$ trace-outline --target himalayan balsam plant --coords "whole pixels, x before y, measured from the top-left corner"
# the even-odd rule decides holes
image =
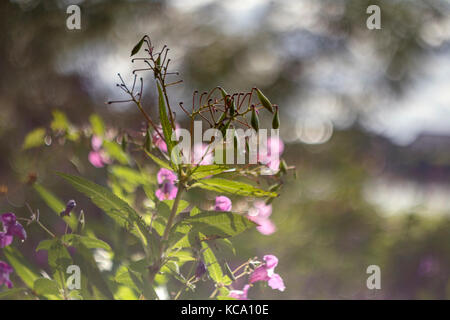
[[[272,104],[259,89],[229,94],[221,86],[200,94],[193,92],[192,107],[179,106],[189,123],[189,128],[183,130],[178,122],[169,98],[168,88],[183,82],[177,79],[168,84],[166,79],[179,74],[167,71],[170,61],[166,45],[157,53],[148,36],[144,36],[133,49],[131,55],[144,54],[131,60],[144,66],[133,71],[134,81],[128,86],[120,76],[119,89],[126,95],[125,99],[107,103],[132,103],[136,105],[146,123],[146,128],[131,131],[108,129],[98,115],[91,115],[89,127],[75,127],[61,111],[54,111],[50,128],[36,128],[25,138],[24,149],[38,147],[49,139],[70,142],[77,146],[90,139],[90,152],[86,157],[93,169],[107,167],[108,187],[101,186],[83,177],[60,172],[56,174],[92,202],[114,221],[115,227],[110,232],[122,232],[123,238],[111,245],[97,238],[95,229],[89,226],[89,214],[80,208],[81,198],[62,201],[34,178],[31,182],[34,190],[51,210],[34,210],[27,204],[30,217],[20,218],[10,212],[1,214],[0,246],[6,261],[0,261],[0,296],[5,297],[19,290],[34,298],[45,299],[161,299],[161,289],[170,281],[179,287],[164,298],[180,299],[188,291],[195,292],[200,281],[211,281],[209,298],[226,299],[247,299],[255,283],[263,283],[272,289],[284,291],[285,287],[281,276],[274,272],[279,260],[270,251],[261,257],[233,258],[242,262],[232,269],[222,253],[227,249],[236,254],[231,239],[244,231],[255,228],[264,236],[276,232],[276,226],[270,219],[272,212],[272,201],[279,196],[284,177],[290,168],[280,157],[285,147],[277,135],[262,139],[259,118],[263,112],[270,116],[273,130],[279,129],[278,106]],[[39,243],[35,251],[47,251],[50,274],[35,270],[13,240],[27,241],[27,227],[33,224],[38,225],[50,238]],[[152,119],[143,104],[143,78],[137,76],[142,72],[151,72],[155,80],[158,97],[158,120]],[[39,217],[45,214],[55,214],[65,222],[64,232],[57,232],[44,224]],[[215,133],[197,143],[191,143],[199,121]],[[250,130],[253,136],[239,137],[240,129]],[[263,142],[264,148],[253,149],[252,141]],[[11,275],[21,279],[23,287],[11,281]],[[67,272],[79,268],[80,279],[74,278],[75,273]],[[240,156],[246,158],[246,163],[235,161]],[[194,201],[195,197],[201,197],[202,201]],[[250,157],[257,159],[251,164]]]

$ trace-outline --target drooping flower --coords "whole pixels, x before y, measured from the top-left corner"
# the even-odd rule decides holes
[[[94,166],[98,168],[102,168],[103,167],[111,161],[102,148],[102,146],[103,142],[101,138],[95,135],[93,135],[91,140],[91,144],[92,150],[89,154],[88,157],[90,163]]]
[[[166,200],[171,200],[175,199],[176,195],[177,195],[178,189],[175,184],[177,177],[174,172],[164,168],[161,168],[157,175],[157,180],[160,187],[156,190],[155,194],[157,198],[161,201]]]
[[[4,247],[8,245],[12,242],[14,236],[22,240],[26,240],[27,236],[26,232],[22,225],[18,222],[17,222],[15,214],[8,212],[10,213],[5,213],[1,215],[1,220],[3,224],[3,232],[0,232],[0,247]]]
[[[274,270],[278,263],[278,258],[273,255],[265,255],[263,258],[265,263],[254,270],[250,277],[249,282],[252,283],[259,281],[267,281],[269,286],[273,289],[276,289],[280,291],[284,291],[285,287],[284,283],[282,279],[278,274],[274,273]]]
[[[230,199],[228,197],[224,196],[217,196],[215,200],[215,209],[213,210],[220,211],[231,211],[232,207],[232,203]]]
[[[248,284],[244,286],[243,290],[231,290],[229,293],[229,297],[234,298],[240,300],[248,300],[248,291],[250,287]]]
[[[60,214],[61,217],[68,216],[69,216],[71,212],[76,205],[76,204],[75,200],[69,200],[66,205],[65,211],[64,209]]]
[[[13,268],[6,263],[2,261],[0,261],[0,287],[5,284],[9,289],[13,287],[13,285],[9,278],[10,273],[14,272],[13,271]]]
[[[272,213],[272,205],[266,205],[264,201],[255,201],[252,208],[248,211],[248,218],[252,221],[258,224],[257,229],[261,234],[268,235],[272,234],[276,231],[276,227],[273,222],[269,218]]]
[[[260,149],[258,153],[258,158],[259,162],[265,165],[273,172],[277,172],[279,169],[280,161],[280,157],[284,150],[284,144],[281,139],[273,137],[269,137],[267,140],[267,145],[263,146]]]

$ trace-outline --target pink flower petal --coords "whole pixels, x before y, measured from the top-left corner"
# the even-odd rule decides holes
[[[88,156],[89,162],[95,167],[100,168],[104,167],[105,163],[103,162],[103,158],[99,151],[91,151]]]
[[[91,141],[91,145],[93,150],[95,151],[99,151],[101,147],[103,142],[101,138],[95,135],[93,135]]]
[[[177,180],[177,176],[176,175],[173,171],[163,168],[161,168],[158,172],[157,174],[157,178],[158,184],[162,184],[165,182],[163,181],[168,181],[172,183]]]
[[[276,256],[272,255],[265,255],[263,258],[263,259],[266,263],[266,267],[267,269],[271,269],[273,270],[278,264],[278,258]]]
[[[231,290],[229,294],[229,297],[234,298],[240,300],[248,300],[248,291],[250,287],[248,284],[244,286],[243,290]]]
[[[273,274],[268,281],[268,285],[273,289],[276,289],[280,291],[284,291],[285,290],[285,286],[283,281],[281,277],[277,274]]]
[[[250,276],[249,282],[252,283],[259,281],[268,281],[270,278],[264,265],[263,265],[254,270],[252,274]]]

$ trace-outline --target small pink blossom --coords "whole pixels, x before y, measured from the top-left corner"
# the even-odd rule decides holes
[[[5,284],[9,289],[13,287],[13,285],[9,278],[10,273],[14,272],[13,271],[13,268],[6,263],[2,261],[0,261],[0,287]]]
[[[97,168],[101,168],[105,166],[106,164],[110,163],[110,159],[101,147],[102,147],[103,142],[101,138],[95,135],[93,135],[91,141],[92,151],[89,152],[88,159],[91,164],[95,167]]]
[[[276,289],[280,291],[284,291],[285,287],[284,283],[282,279],[278,274],[274,273],[274,270],[278,263],[278,258],[273,255],[265,255],[263,258],[266,263],[255,269],[253,273],[251,274],[249,282],[252,283],[259,281],[267,281],[269,286],[273,289]]]
[[[155,146],[162,152],[167,153],[168,151],[166,141],[165,143],[162,127],[161,125],[158,125],[156,129],[158,129],[153,131],[152,136],[152,141]],[[175,134],[177,138],[179,137],[178,130],[180,127],[178,123],[176,123],[175,126]]]
[[[240,300],[248,300],[248,291],[250,287],[248,284],[244,286],[243,290],[231,290],[229,294],[229,297],[234,298]]]
[[[177,177],[174,172],[164,168],[161,168],[157,175],[157,180],[160,187],[156,190],[155,194],[157,198],[161,201],[166,200],[171,200],[175,199],[176,195],[177,195],[178,189],[175,184]]]
[[[157,127],[157,131],[153,131],[152,137],[152,141],[154,145],[162,151],[162,152],[167,153],[167,145],[163,138],[162,139],[163,135],[161,124]]]
[[[224,196],[217,196],[215,200],[215,210],[218,211],[231,211],[232,207],[232,203],[230,199],[228,197]]]
[[[261,234],[268,235],[272,234],[276,231],[276,227],[272,221],[269,218],[272,213],[272,205],[266,205],[264,201],[255,201],[252,208],[248,211],[248,218],[252,221],[258,224],[257,229]]]

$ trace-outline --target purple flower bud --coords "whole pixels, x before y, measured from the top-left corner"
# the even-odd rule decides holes
[[[206,267],[203,261],[201,260],[200,260],[197,266],[195,273],[195,277],[198,279],[202,277],[205,273],[206,271]]]
[[[2,261],[0,261],[0,288],[4,283],[9,289],[13,287],[13,285],[9,278],[9,274],[13,272],[13,268],[6,263]]]
[[[69,200],[66,205],[65,211],[64,209],[60,214],[61,217],[67,216],[71,215],[70,214],[74,207],[75,209],[76,204],[75,200]]]

